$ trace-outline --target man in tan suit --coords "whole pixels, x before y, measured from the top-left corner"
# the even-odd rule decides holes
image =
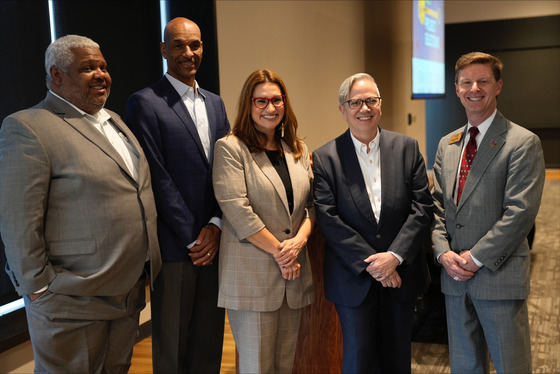
[[[160,269],[161,262],[156,232],[156,213],[147,161],[137,141],[116,113],[103,109],[112,82],[98,44],[85,37],[70,35],[59,39],[47,48],[45,62],[48,92],[45,99],[35,107],[12,114],[4,120],[0,129],[0,203],[3,213],[0,217],[0,230],[4,243],[8,263],[7,270],[17,292],[24,297],[30,335],[35,357],[35,370],[43,372],[126,372],[130,365],[132,350],[138,331],[139,314],[144,305],[145,270],[148,259],[152,281]]]

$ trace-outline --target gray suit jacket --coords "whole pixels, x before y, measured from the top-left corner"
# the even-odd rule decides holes
[[[105,137],[73,108],[48,92],[45,99],[35,107],[15,113],[5,119],[0,130],[0,230],[5,246],[8,264],[8,272],[19,295],[31,294],[48,284],[50,291],[58,294],[81,296],[109,296],[124,295],[132,289],[142,274],[147,256],[151,258],[152,280],[162,265],[156,233],[156,213],[147,161],[135,137],[115,113],[110,112],[113,122],[132,144],[139,154],[138,181],[131,176],[122,158]]]
[[[301,251],[298,258],[301,268],[301,276],[295,280],[289,281],[283,279],[279,268],[272,255],[251,244],[246,238],[258,232],[265,227],[281,242],[295,236],[304,218],[308,216],[315,220],[312,198],[312,182],[313,178],[306,146],[301,158],[297,162],[287,144],[282,144],[293,188],[294,209],[290,216],[284,184],[265,153],[251,153],[244,143],[231,134],[217,141],[215,147],[213,173],[214,188],[217,200],[223,212],[223,224],[220,248],[219,271],[219,306],[235,310],[274,311],[280,307],[285,295],[288,305],[292,308],[300,308],[311,303],[315,299],[310,265],[306,247]]]
[[[434,177],[435,222],[432,237],[435,256],[450,250],[457,252],[470,249],[473,256],[484,264],[471,280],[464,282],[455,282],[444,269],[441,276],[442,292],[451,295],[460,295],[467,291],[474,297],[480,299],[525,299],[529,293],[529,272],[530,264],[529,249],[526,237],[534,222],[539,208],[544,182],[545,172],[543,154],[539,138],[535,134],[505,119],[499,111],[480,143],[458,206],[454,193],[466,126],[455,131],[442,138],[439,144],[433,169]]]

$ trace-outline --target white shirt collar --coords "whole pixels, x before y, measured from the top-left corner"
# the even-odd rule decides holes
[[[361,146],[364,145],[369,146],[370,151],[374,151],[378,149],[379,147],[379,134],[380,132],[378,127],[376,137],[368,144],[365,144],[360,141],[350,132],[351,136],[355,149],[358,154],[362,152],[367,155],[367,148]]]
[[[185,94],[194,100],[195,96],[195,90],[198,96],[199,95],[205,98],[199,88],[200,88],[196,80],[195,81],[195,86],[194,88],[186,84],[166,73],[165,76],[180,96],[182,98]]]
[[[497,109],[495,109],[491,116],[490,116],[485,120],[478,126],[477,126],[479,131],[479,135],[478,139],[483,139],[486,133],[494,119],[497,113]],[[474,127],[469,122],[467,126],[467,132],[472,127]]]

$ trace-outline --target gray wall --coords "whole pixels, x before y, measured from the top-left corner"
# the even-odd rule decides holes
[[[428,166],[432,167],[439,138],[465,124],[467,120],[459,100],[455,94],[454,81],[454,64],[461,55],[473,51],[482,51],[496,55],[504,61],[503,79],[504,85],[498,100],[498,109],[509,119],[531,130],[541,138],[547,167],[560,167],[560,16],[541,17],[507,20],[452,24],[446,26],[446,98],[426,100],[426,122]]]

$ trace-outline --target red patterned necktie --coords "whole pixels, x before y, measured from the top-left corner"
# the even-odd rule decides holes
[[[457,206],[459,203],[464,186],[469,173],[470,168],[475,157],[477,152],[477,148],[476,137],[479,131],[477,127],[473,127],[469,128],[470,138],[468,143],[465,149],[462,157],[458,183],[457,200]]]

